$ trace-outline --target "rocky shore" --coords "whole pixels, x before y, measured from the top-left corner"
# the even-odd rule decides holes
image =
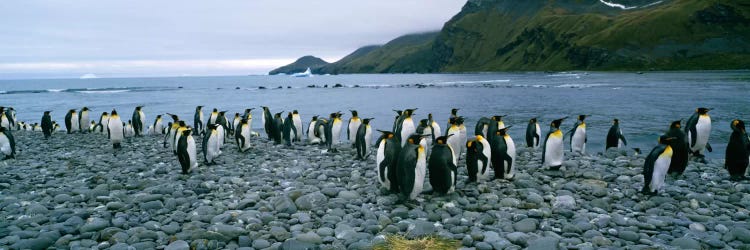
[[[354,160],[355,152],[347,143],[339,145],[339,153],[331,154],[314,145],[296,145],[290,148],[270,143],[264,138],[252,138],[253,149],[240,154],[233,142],[226,144],[216,165],[201,165],[189,175],[181,175],[176,156],[162,146],[162,137],[152,136],[125,139],[122,150],[115,152],[104,135],[56,133],[51,140],[44,140],[41,133],[19,131],[15,133],[19,151],[16,160],[0,161],[0,249],[194,249],[299,249],[317,246],[323,249],[370,249],[393,234],[415,237],[434,235],[459,241],[463,247],[477,249],[542,249],[651,248],[680,249],[747,248],[750,243],[750,211],[750,182],[730,182],[722,160],[711,159],[708,164],[691,162],[685,174],[678,178],[667,176],[665,191],[651,198],[638,193],[643,184],[642,167],[645,155],[636,156],[624,151],[611,151],[601,155],[571,155],[568,151],[562,171],[540,170],[540,152],[519,147],[516,177],[511,181],[490,181],[468,185],[463,159],[459,162],[459,192],[448,196],[421,195],[414,209],[396,203],[398,196],[385,193],[377,182],[373,155],[366,161]]]

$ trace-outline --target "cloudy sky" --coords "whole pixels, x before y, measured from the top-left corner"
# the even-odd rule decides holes
[[[90,73],[100,76],[118,76],[258,74],[291,62],[300,56],[312,54],[333,62],[363,45],[381,44],[402,34],[437,30],[463,6],[465,0],[310,0],[300,1],[262,0],[174,0],[164,1],[142,0],[119,0],[115,1],[89,0],[64,1],[54,0],[1,0],[0,8],[0,78],[27,77],[72,77]]]

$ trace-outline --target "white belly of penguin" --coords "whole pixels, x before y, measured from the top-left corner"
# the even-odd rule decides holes
[[[401,144],[402,148],[407,142],[407,138],[416,132],[416,128],[414,126],[413,120],[410,118],[405,118],[403,122],[400,137],[401,135]]]
[[[572,152],[576,152],[585,153],[585,146],[586,132],[585,128],[583,128],[579,126],[576,130],[571,140],[572,140],[571,149],[572,147]]]
[[[369,125],[366,127],[365,138],[364,136],[365,144],[365,150],[364,155],[366,156],[369,154],[371,146],[372,132],[372,130],[370,126]]]
[[[655,162],[650,185],[651,190],[649,191],[653,192],[661,189],[664,184],[664,182],[669,166],[671,163],[671,156],[666,156],[662,153]]]
[[[308,141],[311,143],[317,143],[320,141],[319,138],[314,135],[314,131],[315,131],[314,127],[315,123],[313,122],[309,124],[307,133],[308,135]]]
[[[506,142],[507,148],[507,153],[510,157],[511,159],[510,166],[506,166],[505,169],[506,173],[505,174],[505,178],[508,179],[512,178],[514,175],[515,162],[516,154],[516,149],[515,144],[512,138],[511,137],[506,135],[505,138],[504,136]],[[507,162],[503,162],[504,165]]]
[[[705,149],[708,142],[711,129],[711,120],[707,117],[701,116],[696,126],[696,134],[697,132],[696,144],[690,150],[694,152],[697,151],[702,154],[704,149]]]
[[[358,129],[361,124],[361,121],[359,120],[351,120],[348,126],[349,137],[348,140],[352,143],[354,143],[355,142]]]
[[[544,166],[558,166],[562,165],[563,157],[563,143],[562,138],[550,136],[547,140],[545,147],[545,159]]]
[[[219,133],[212,133],[207,142],[207,149],[206,147],[207,152],[206,157],[208,162],[212,162],[216,157],[218,157],[220,151],[218,141],[219,143],[218,134]]]
[[[447,144],[451,147],[453,154],[453,158],[456,162],[458,160],[459,156],[462,142],[458,135],[460,133],[458,129],[454,130],[448,131],[448,135],[453,135],[449,137],[448,137],[447,141],[446,145]]]
[[[385,152],[386,142],[385,140],[381,140],[381,141],[378,148],[376,156],[376,170],[378,175],[378,179],[381,184],[386,188],[390,188],[390,181],[387,176],[387,169],[385,169],[386,173],[381,174],[380,166],[383,161],[385,158]],[[381,176],[385,176],[382,179]]]
[[[111,143],[120,143],[123,139],[123,129],[122,122],[118,119],[111,119],[109,123],[108,129],[109,129]]]
[[[538,148],[539,146],[539,138],[541,138],[541,130],[539,125],[537,124],[535,124],[536,130],[535,128],[535,132],[537,136],[538,137],[533,138],[534,146],[534,148]]]
[[[476,165],[480,168],[478,172],[478,176],[477,178],[478,180],[481,176],[483,178],[489,176],[489,171],[492,167],[491,158],[491,148],[488,141],[484,139],[479,142],[481,143],[483,147],[483,151],[481,152],[487,159],[486,167],[485,164],[484,166],[481,160],[478,160],[478,165]]]
[[[77,131],[79,130],[79,126],[78,115],[76,114],[77,115],[72,115],[71,120],[71,131]]]
[[[216,128],[218,135],[218,141],[219,149],[221,149],[221,148],[224,144],[225,131],[223,127],[224,126],[219,126]]]
[[[103,118],[101,121],[102,126],[100,131],[102,134],[106,134],[107,133],[107,129],[109,124],[109,118]]]
[[[440,127],[437,122],[433,122],[432,124],[432,128],[431,130],[434,135],[435,138],[442,136],[442,131]]]
[[[426,158],[425,154],[419,154],[416,165],[415,172],[414,186],[410,194],[409,199],[414,199],[423,191],[424,178],[426,174]]]
[[[240,145],[240,147],[244,150],[250,148],[250,141],[249,143],[250,137],[250,129],[248,125],[245,125],[241,127],[240,135],[241,134],[244,138],[244,145]]]
[[[301,119],[299,115],[293,115],[292,120],[293,118],[293,124],[297,132],[296,139],[300,141],[302,140],[302,137],[303,131]]]
[[[338,119],[334,121],[332,128],[332,144],[338,144],[340,140],[340,135],[342,127],[342,122]]]
[[[187,139],[187,150],[190,164],[188,165],[192,168],[193,168],[197,167],[196,146],[195,142],[192,136],[188,136]]]
[[[12,151],[12,146],[11,148],[10,142],[8,138],[5,134],[1,133],[0,134],[0,151],[5,155],[11,155]]]

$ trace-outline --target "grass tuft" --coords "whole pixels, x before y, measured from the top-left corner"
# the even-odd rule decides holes
[[[450,250],[454,250],[460,248],[461,245],[459,241],[437,237],[438,236],[429,236],[418,239],[410,240],[400,235],[388,235],[384,243],[374,246],[374,250],[389,250],[393,249],[398,250]]]

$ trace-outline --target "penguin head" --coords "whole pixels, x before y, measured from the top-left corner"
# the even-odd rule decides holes
[[[173,120],[175,122],[179,121],[179,117],[177,115],[168,113]]]
[[[266,106],[261,106],[264,111],[265,113],[265,111],[269,111],[270,112],[268,107]]]
[[[131,125],[132,125],[132,124],[131,120],[128,120],[128,124]]]
[[[584,121],[587,116],[590,116],[588,115],[579,115],[578,118],[578,120],[583,121]]]
[[[465,120],[464,121],[464,117],[460,116],[456,118],[456,125],[463,125]]]
[[[533,117],[535,118],[531,118],[529,121],[529,123],[533,124],[536,123],[537,123],[537,117]]]
[[[90,110],[86,107],[84,107],[83,106],[82,111],[88,111]]]
[[[287,118],[291,119],[293,115],[292,112],[288,112]]]
[[[435,139],[436,143],[438,144],[445,145],[447,143],[447,139],[451,136],[452,136],[455,134],[451,134],[446,136],[441,136]]]
[[[742,132],[746,131],[745,130],[745,128],[744,121],[738,119],[734,119],[730,125],[730,126],[733,131]]]
[[[457,116],[457,112],[460,110],[457,108],[452,108],[451,111],[451,115],[453,116]]]
[[[44,111],[44,115],[49,115],[51,112],[52,111]],[[105,113],[106,113],[106,112],[105,111]]]
[[[668,144],[673,140],[677,138],[675,137],[670,137],[666,135],[663,135],[659,137],[658,142],[661,144]]]
[[[403,113],[403,111],[401,110],[392,110],[397,113],[397,117],[402,115]]]
[[[613,119],[613,124],[618,125],[619,123],[619,119],[615,119],[617,118]]]
[[[76,110],[75,109],[71,109],[70,108],[69,113],[73,114],[71,113],[76,113]]]
[[[339,112],[336,113],[336,117],[339,118],[341,118],[343,114],[339,111]]]
[[[681,120],[676,120],[678,121],[673,121],[670,126],[670,128],[675,128],[680,129],[681,127]]]
[[[502,118],[506,115],[498,115],[496,116],[492,116],[491,119],[495,121],[502,121]]]
[[[421,144],[421,141],[424,140],[424,136],[422,135],[416,134],[412,134],[407,138],[407,142],[411,144],[415,144],[416,145]]]
[[[357,117],[358,116],[358,112],[355,110],[350,110],[350,111],[352,115],[352,117]]]
[[[135,110],[138,111],[140,111],[142,108],[142,106],[136,106]]]
[[[418,108],[413,108],[415,109],[406,109],[404,112],[404,114],[408,117],[412,116],[417,109]]]
[[[111,112],[111,115],[114,116],[118,116],[117,112],[114,108]]]
[[[159,119],[161,119],[162,115],[157,115],[156,117],[157,121]]]
[[[696,109],[696,113],[701,114],[699,115],[704,115],[708,113],[708,111],[712,110],[709,108],[708,108],[701,107]]]
[[[313,121],[317,121],[318,119],[318,115],[316,115],[312,117],[311,120]]]
[[[634,151],[636,155],[641,154],[641,149],[639,148],[632,148]]]
[[[250,113],[254,108],[248,108],[247,110],[246,108],[244,112],[246,113]]]
[[[215,107],[212,111],[212,113],[218,113],[218,109],[216,108]]]
[[[182,127],[186,127],[187,126],[185,122],[186,121],[179,121],[179,126]]]
[[[382,133],[381,138],[385,139],[389,139],[394,137],[396,135],[392,132],[390,131],[376,130]]]
[[[274,114],[274,118],[281,118],[281,115],[283,112],[284,111],[277,113]]]
[[[423,119],[419,121],[419,126],[424,126],[424,127],[428,126],[428,119]]]
[[[196,111],[200,111],[201,110],[203,106],[198,105],[197,107],[196,105]]]
[[[457,125],[457,117],[450,117],[449,120],[449,125],[454,126],[452,125]]]
[[[227,111],[220,111],[219,114],[221,116],[225,116],[225,115]]]
[[[428,113],[428,120],[432,121],[433,120],[433,116],[432,113]]]
[[[557,119],[552,121],[551,123],[551,127],[558,129],[559,129],[561,124],[563,120],[567,118],[568,117],[562,117],[564,118]]]
[[[337,113],[330,113],[329,116],[330,119],[332,120],[336,118],[338,116]]]
[[[507,134],[507,130],[513,126],[514,125],[509,125],[511,126],[507,126],[503,128],[499,129],[496,131],[496,135],[505,136]]]
[[[376,118],[366,118],[362,120],[362,123],[365,124],[369,124],[370,121]]]

